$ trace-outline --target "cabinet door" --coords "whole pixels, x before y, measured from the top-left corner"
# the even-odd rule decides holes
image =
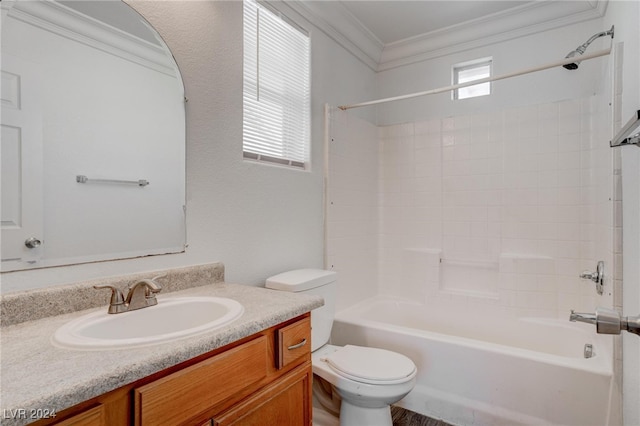
[[[203,412],[221,401],[258,382],[267,376],[269,359],[267,337],[262,336],[213,357],[143,386],[134,389],[134,424],[146,426],[182,424],[191,417]]]
[[[107,426],[105,419],[105,413],[103,404],[95,407],[75,415],[62,421],[55,424],[57,426]]]
[[[270,385],[213,419],[213,426],[260,426],[267,425],[290,426],[311,426],[311,388],[312,374],[311,363],[307,362],[276,382]]]

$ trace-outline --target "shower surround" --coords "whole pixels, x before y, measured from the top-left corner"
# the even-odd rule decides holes
[[[606,110],[601,106],[602,96],[514,108],[482,114],[450,117],[378,127],[345,112],[332,110],[328,143],[329,167],[327,191],[327,266],[341,273],[340,309],[352,305],[366,296],[393,295],[426,302],[451,301],[461,305],[491,304],[513,316],[568,318],[569,309],[593,311],[597,305],[612,306],[612,281],[605,282],[605,294],[599,297],[592,282],[578,278],[583,270],[594,270],[598,260],[604,260],[610,277],[613,266],[613,179],[612,154],[607,144]]]
[[[504,339],[486,338],[502,328],[499,324],[543,323],[554,329],[542,333],[549,338],[567,333],[578,336],[568,321],[570,309],[591,312],[598,306],[613,306],[614,231],[622,222],[613,213],[618,199],[612,151],[608,146],[610,131],[610,109],[604,96],[512,108],[481,114],[449,117],[378,127],[343,111],[331,110],[327,143],[326,221],[327,225],[326,267],[338,272],[337,320],[332,339],[336,344],[349,343],[387,348],[412,356],[422,373],[415,389],[400,404],[421,413],[460,424],[524,424],[555,423],[583,425],[584,404],[602,413],[601,424],[617,424],[616,384],[613,378],[614,339],[588,330],[571,348],[576,360],[564,362],[547,358],[548,347],[532,338],[524,352]],[[542,402],[548,393],[586,387],[583,379],[592,374],[598,382],[597,405],[584,399],[571,410],[561,404],[552,410]],[[593,282],[578,278],[583,270],[594,270],[598,260],[604,260],[606,277],[603,295],[598,295]],[[496,380],[525,388],[502,388],[487,401],[467,390],[491,386]],[[520,366],[521,357],[535,361],[536,367],[561,369],[547,375],[535,369],[536,385]],[[395,323],[376,304],[384,303],[412,320]],[[456,378],[459,388],[437,378],[435,363],[439,356],[456,362],[438,364],[438,372]],[[533,396],[531,408],[514,404],[510,395],[524,391]],[[476,348],[487,354],[500,354],[500,362],[478,362]],[[581,360],[584,344],[593,344],[596,354],[593,359]],[[374,306],[369,319],[362,315],[362,306]],[[455,328],[455,320],[465,319],[466,327]],[[586,375],[566,380],[579,370]],[[483,368],[489,368],[490,376],[482,376]],[[558,342],[572,340],[558,336]]]

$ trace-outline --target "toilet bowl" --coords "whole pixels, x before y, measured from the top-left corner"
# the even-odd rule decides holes
[[[397,402],[409,393],[414,388],[417,371],[414,363],[404,355],[381,349],[348,345],[341,347],[327,344],[312,354],[313,374],[331,384],[334,391],[341,397],[340,418],[340,426],[362,425],[375,426],[391,426],[390,404]]]
[[[401,354],[382,349],[348,345],[342,347],[328,344],[335,308],[336,278],[335,272],[315,269],[303,269],[283,273],[269,278],[266,282],[266,288],[284,291],[309,293],[324,296],[325,306],[311,311],[312,333],[312,365],[314,376],[314,417],[314,425],[336,424],[329,419],[339,412],[339,426],[392,426],[390,405],[400,400],[414,388],[417,371],[415,364],[407,357]],[[315,382],[321,380],[322,384]]]

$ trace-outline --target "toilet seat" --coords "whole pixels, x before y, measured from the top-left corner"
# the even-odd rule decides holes
[[[357,382],[375,385],[390,385],[403,383],[413,378],[416,373],[415,364],[407,357],[401,354],[382,349],[347,345],[327,355],[324,360],[335,373]]]

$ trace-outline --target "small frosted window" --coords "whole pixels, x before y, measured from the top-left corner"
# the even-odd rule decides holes
[[[491,77],[491,59],[485,60],[478,62],[456,65],[453,69],[453,84],[459,84]],[[487,95],[491,94],[491,83],[488,82],[483,83],[466,87],[455,89],[453,93],[453,99],[462,99]]]

